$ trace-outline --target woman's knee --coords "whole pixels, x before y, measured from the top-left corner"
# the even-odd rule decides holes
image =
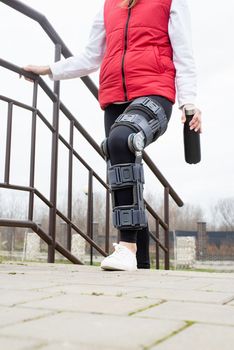
[[[128,148],[128,137],[131,132],[129,133],[125,126],[118,126],[111,131],[108,140],[108,145],[109,151],[110,153],[117,152],[126,151],[126,148]]]
[[[112,160],[114,160],[114,163],[119,162],[129,162],[134,161],[135,157],[135,156],[130,150],[128,146],[128,139],[129,135],[134,131],[132,129],[126,126],[118,126],[111,130],[111,131],[108,138],[108,149],[111,161]]]

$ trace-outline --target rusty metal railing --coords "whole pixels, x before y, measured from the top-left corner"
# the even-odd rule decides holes
[[[103,157],[99,146],[96,142],[86,131],[64,104],[60,101],[60,83],[55,81],[53,92],[48,86],[43,79],[38,76],[23,70],[19,67],[7,61],[0,59],[0,67],[24,76],[33,80],[33,96],[32,105],[28,105],[5,96],[0,95],[0,100],[7,104],[8,108],[7,117],[6,149],[5,156],[4,182],[0,184],[0,188],[29,192],[28,220],[20,220],[0,219],[0,226],[31,228],[35,232],[48,244],[48,262],[54,262],[55,258],[55,250],[59,252],[73,263],[83,264],[78,258],[71,254],[71,236],[72,230],[81,235],[90,245],[90,264],[93,264],[93,248],[106,257],[109,252],[110,231],[109,233],[110,213],[110,190],[108,185],[74,148],[73,137],[74,139],[74,130],[78,130],[93,148],[99,156]],[[29,186],[21,186],[10,183],[11,154],[12,132],[12,117],[15,106],[32,112]],[[146,201],[146,208],[155,220],[155,234],[150,232],[151,238],[155,241],[156,247],[156,268],[159,269],[159,248],[164,252],[164,265],[165,269],[169,269],[169,196],[172,197],[178,206],[182,206],[183,202],[147,154],[145,151],[143,157],[146,164],[164,187],[164,218],[162,219]],[[52,132],[52,139],[50,189],[50,198],[46,198],[34,185],[35,175],[35,140],[38,118]],[[88,200],[87,223],[87,233],[83,232],[72,220],[73,158],[75,157],[87,170],[89,175],[88,182]],[[55,60],[59,61],[62,55],[66,58],[73,55],[51,25],[44,15],[16,0],[0,0],[1,2],[5,4],[38,22],[55,45]],[[94,177],[106,192],[105,229],[105,252],[101,247],[97,245],[93,238],[93,181]],[[68,171],[68,184],[67,211],[66,215],[57,209],[58,150],[58,143],[60,140],[69,152]],[[34,201],[36,195],[49,209],[49,233],[47,233],[33,221],[34,215]],[[42,89],[48,97],[53,105],[53,120],[51,124],[42,113],[37,105],[38,89]],[[66,224],[67,232],[66,248],[56,241],[56,219],[58,215]],[[59,132],[59,114],[60,110],[70,123],[69,138],[68,142]],[[83,77],[82,80],[96,99],[98,95],[98,91],[96,87],[89,77]],[[164,243],[159,239],[159,230],[160,226],[164,232]]]

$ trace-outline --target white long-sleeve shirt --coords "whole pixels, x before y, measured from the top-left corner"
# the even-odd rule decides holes
[[[196,69],[193,55],[189,8],[186,0],[172,0],[172,2],[168,27],[168,31],[173,51],[173,60],[176,71],[176,79],[177,97],[179,108],[188,103],[191,104],[195,104],[196,92]],[[104,4],[94,19],[90,33],[88,42],[84,50],[79,54],[51,64],[50,67],[52,74],[51,78],[54,80],[59,80],[85,76],[90,74],[98,70],[101,64],[105,52],[106,42],[106,34],[104,22]]]

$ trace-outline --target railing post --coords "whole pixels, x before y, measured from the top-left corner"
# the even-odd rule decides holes
[[[9,184],[10,170],[10,166],[11,150],[11,146],[12,128],[12,121],[13,105],[12,103],[8,103],[7,125],[6,144],[5,164],[4,184]]]
[[[92,240],[93,238],[93,171],[91,170],[89,171],[88,188],[88,199],[87,218],[87,234]],[[93,265],[93,248],[91,244],[90,247],[90,265]]]
[[[70,133],[69,140],[70,146],[69,155],[68,174],[68,205],[67,212],[68,218],[71,222],[72,220],[72,195],[73,183],[72,179],[73,167],[73,150],[74,130],[74,122],[72,119],[70,122]],[[71,242],[72,238],[71,229],[71,225],[69,224],[67,224],[67,248],[70,252],[71,250]]]
[[[48,263],[54,263],[55,257],[55,252],[56,230],[56,216],[57,194],[57,179],[58,157],[58,151],[59,129],[59,96],[60,84],[58,80],[54,84],[54,93],[58,96],[53,106],[53,125],[54,131],[52,136],[51,165],[51,170],[50,193],[50,200],[53,205],[50,209],[49,220],[49,233],[52,238],[52,244],[48,246]],[[55,61],[60,60],[61,56],[61,45],[57,44],[55,47]]]
[[[36,131],[37,113],[35,110],[32,114],[31,136],[31,144],[30,165],[30,171],[29,186],[34,189],[35,169],[35,159],[36,139]],[[28,219],[28,220],[33,221],[34,201],[34,192],[30,190],[29,198]],[[36,108],[37,106],[38,85],[38,81],[36,80],[34,81],[33,92],[33,96],[32,107]]]
[[[169,270],[170,266],[169,255],[170,251],[169,253],[169,187],[165,187],[164,190],[164,221],[167,225],[167,229],[165,229],[165,249],[166,247],[165,256],[165,270]]]
[[[156,242],[156,269],[159,269],[160,268],[159,257],[159,245],[157,239]],[[159,221],[160,220],[156,219],[156,237],[159,241]]]
[[[110,193],[108,189],[106,191],[106,213],[105,230],[105,251],[108,255],[109,254],[110,236]],[[108,177],[107,175],[106,183],[108,184]]]

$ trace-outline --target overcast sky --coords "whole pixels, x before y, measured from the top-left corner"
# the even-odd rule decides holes
[[[222,3],[217,0],[188,0],[191,12],[193,35],[193,44],[198,76],[198,93],[197,104],[203,113],[203,133],[201,137],[202,161],[199,165],[189,165],[184,162],[182,127],[180,120],[180,112],[175,104],[167,133],[155,143],[149,146],[147,151],[159,168],[186,203],[198,204],[206,209],[220,198],[234,196],[234,114],[233,110],[234,92],[234,75],[233,22],[234,4],[233,0],[226,0]],[[23,66],[30,63],[35,64],[49,64],[53,59],[53,46],[38,25],[0,2],[1,34],[1,41],[0,56],[16,65]],[[25,0],[24,3],[45,14],[48,19],[74,54],[80,52],[88,40],[89,30],[94,16],[102,4],[104,0],[62,0],[58,1],[40,0]],[[100,143],[104,137],[103,120],[103,114],[94,98],[90,94],[79,79],[62,82],[61,95],[62,99],[80,122],[91,134]],[[0,68],[0,94],[11,96],[28,103],[31,96],[31,85]],[[22,163],[25,154],[15,145],[15,170],[17,167],[17,176],[12,178],[19,182]],[[22,121],[15,121],[18,132],[18,138],[27,150],[27,127],[22,128]],[[146,170],[146,190],[150,191],[154,187],[152,175]],[[0,103],[0,122],[4,125],[5,106]],[[0,147],[4,148],[4,130],[0,131]],[[3,176],[3,156],[0,156],[0,177]],[[98,84],[98,72],[90,76]],[[44,147],[41,143],[41,155],[45,154],[46,147],[43,141]],[[41,132],[41,140],[46,140],[46,133]],[[104,175],[104,168],[100,164],[100,171]],[[41,108],[47,110],[46,101]],[[44,161],[43,168],[45,173],[46,167]],[[39,185],[43,188],[43,179]],[[46,78],[47,82],[52,86],[51,82]],[[64,181],[58,185],[63,187]]]

